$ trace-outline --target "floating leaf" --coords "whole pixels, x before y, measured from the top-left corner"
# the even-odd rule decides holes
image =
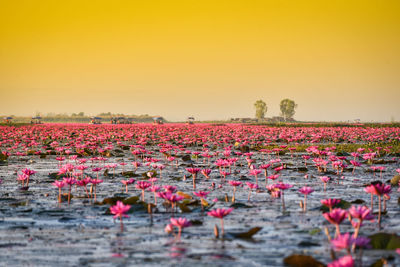
[[[400,175],[397,175],[393,177],[390,181],[391,185],[394,186],[398,186],[400,181]]]
[[[320,228],[316,228],[309,231],[310,236],[311,235],[315,235],[320,233],[321,231],[321,229]]]
[[[176,194],[179,196],[183,197],[185,199],[192,199],[192,195],[191,197],[190,195],[180,191],[179,190]]]
[[[357,199],[351,202],[353,204],[364,204],[365,202],[365,201],[361,199]]]
[[[190,220],[191,224],[194,226],[198,226],[203,225],[203,221],[199,220]]]
[[[37,152],[34,150],[29,150],[25,153],[27,153],[27,155],[33,155]]]
[[[183,213],[189,213],[193,211],[186,205],[188,204],[182,203],[178,203],[177,205],[180,209],[182,212]]]
[[[309,247],[316,246],[320,246],[320,244],[309,241],[302,241],[297,245],[300,247]]]
[[[126,171],[120,174],[123,176],[129,178],[133,177],[137,177],[140,176],[132,171]]]
[[[182,156],[182,160],[186,162],[191,161],[191,156],[189,155],[184,155],[186,156]]]
[[[370,243],[373,249],[396,250],[394,249],[400,248],[400,237],[396,234],[382,233],[379,233],[369,236],[370,240],[371,240]]]
[[[5,154],[3,154],[0,150],[0,161],[6,161],[8,158],[9,157]]]
[[[106,205],[106,204],[110,205],[114,205],[118,202],[116,201],[123,201],[124,199],[124,197],[109,197],[111,198],[106,198],[101,202],[97,204],[102,205]]]
[[[235,203],[231,205],[229,206],[236,209],[237,208],[251,208],[253,207],[242,203]]]
[[[134,196],[132,197],[126,198],[122,201],[123,203],[123,204],[127,205],[131,205],[138,204],[139,198],[140,200],[139,196]]]
[[[228,233],[235,238],[240,238],[247,239],[252,238],[252,236],[259,232],[262,228],[263,227],[255,227],[245,232],[233,233]]]
[[[300,172],[304,173],[308,171],[308,168],[304,167],[299,167],[298,166],[297,171]]]
[[[209,204],[206,200],[202,198],[201,200],[201,204],[205,207],[209,206]]]
[[[340,198],[340,202],[332,207],[335,208],[347,209],[351,207],[351,203],[345,200],[341,199]],[[321,211],[325,212],[329,212],[329,208],[323,205],[320,208]]]
[[[157,172],[154,170],[150,170],[152,171],[145,172],[140,175],[145,179],[149,179],[151,177],[149,176],[153,177],[157,177]],[[136,176],[131,176],[131,177],[135,177]],[[137,176],[139,175],[135,175]],[[150,176],[149,175],[150,173]]]
[[[384,258],[380,258],[382,259],[379,259],[372,264],[371,267],[382,267],[386,265],[386,260]]]
[[[312,257],[307,255],[295,254],[292,255],[287,257],[283,261],[285,265],[295,267],[322,267],[325,265],[320,262],[316,260]]]

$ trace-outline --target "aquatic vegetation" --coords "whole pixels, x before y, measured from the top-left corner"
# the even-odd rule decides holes
[[[124,125],[43,125],[34,127],[22,126],[18,128],[1,127],[0,147],[2,158],[0,162],[3,169],[1,186],[3,210],[9,217],[8,207],[15,207],[16,216],[41,218],[42,214],[52,213],[46,220],[57,218],[56,229],[64,225],[72,226],[83,232],[100,232],[109,238],[110,228],[106,218],[110,213],[121,221],[121,231],[130,206],[134,208],[135,227],[128,227],[135,241],[119,232],[117,239],[131,240],[128,248],[114,249],[110,255],[126,255],[127,260],[137,253],[131,250],[133,243],[148,249],[149,254],[154,253],[148,246],[155,246],[158,252],[165,240],[157,234],[160,229],[175,235],[174,243],[180,240],[183,229],[191,225],[193,230],[185,234],[190,237],[185,242],[185,252],[178,252],[180,259],[190,258],[202,261],[207,257],[234,261],[239,248],[244,255],[249,255],[246,249],[231,246],[233,238],[254,239],[254,248],[267,242],[272,250],[282,254],[278,244],[292,251],[309,247],[306,251],[317,252],[322,262],[329,263],[329,254],[321,254],[321,235],[310,233],[310,241],[306,236],[308,232],[321,232],[325,223],[330,248],[337,254],[329,265],[360,261],[362,253],[366,254],[368,263],[375,259],[375,255],[364,249],[377,243],[371,236],[365,237],[361,235],[375,233],[374,227],[363,227],[367,222],[377,220],[379,226],[391,231],[396,223],[396,216],[392,216],[397,207],[397,180],[392,176],[399,174],[399,128],[339,127],[270,127],[259,125],[223,125],[199,124],[190,126],[178,124],[150,125],[146,124]],[[211,245],[205,234],[213,221],[212,217],[220,219],[222,226],[214,228],[216,236],[227,238]],[[234,207],[235,211],[228,221],[233,230],[224,234],[224,223]],[[52,205],[48,203],[63,202],[63,190],[70,206]],[[199,242],[205,252],[194,254],[194,242]],[[376,217],[372,212],[374,196],[379,200]],[[246,233],[259,228],[267,229],[254,236]],[[303,197],[301,212],[296,206],[299,196]],[[335,237],[329,236],[330,223],[336,230]],[[261,186],[258,179],[261,174],[265,179],[265,186]],[[371,208],[364,206],[368,201],[371,196]],[[275,233],[279,240],[272,239],[271,233]],[[255,258],[256,264],[266,264]],[[338,258],[345,252],[349,257]],[[224,251],[218,246],[224,242]],[[54,192],[58,187],[58,197]],[[252,197],[252,191],[258,194]]]
[[[189,221],[185,218],[171,218],[170,220],[170,224],[166,226],[169,228],[165,231],[173,231],[170,229],[172,225],[178,228],[178,234],[176,238],[177,241],[180,241],[182,232],[183,229],[188,227],[191,226],[191,222]]]
[[[120,220],[121,233],[123,230],[123,222],[122,218],[129,218],[129,216],[125,214],[130,210],[131,206],[129,205],[124,205],[121,201],[117,201],[116,205],[110,207],[110,212],[115,215],[113,217],[115,220],[118,216]]]
[[[233,208],[228,208],[230,209],[215,209],[207,213],[208,216],[213,216],[211,217],[219,218],[221,223],[221,237],[225,236],[224,235],[224,223],[223,219],[233,211]]]

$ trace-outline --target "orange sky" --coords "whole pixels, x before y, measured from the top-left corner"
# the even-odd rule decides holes
[[[255,113],[253,103],[260,98],[268,104],[267,117],[279,115],[279,101],[289,97],[299,103],[295,119],[304,120],[350,120],[358,118],[364,121],[381,121],[400,120],[400,0],[332,0],[328,1],[284,0],[237,1],[207,0],[157,1],[153,0],[109,1],[0,0],[0,115],[33,115],[37,112],[83,112],[94,115],[103,112],[162,115],[171,120],[184,120],[188,115],[199,119],[227,119],[233,117],[253,117]]]

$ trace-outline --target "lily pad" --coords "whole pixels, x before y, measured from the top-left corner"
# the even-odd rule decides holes
[[[320,246],[320,244],[314,242],[308,241],[302,241],[297,245],[300,247],[307,247]]]
[[[138,177],[139,175],[134,173],[133,171],[126,171],[120,174],[122,175],[122,176],[130,178],[133,177]]]
[[[125,199],[122,197],[111,197],[103,199],[103,201],[98,203],[100,205],[114,205],[118,202],[116,201],[122,201]]]
[[[347,209],[351,207],[351,203],[345,200],[341,199],[340,198],[340,202],[332,207],[335,208]],[[323,205],[320,208],[321,211],[325,212],[329,212],[329,208]]]
[[[123,200],[123,203],[126,205],[131,205],[138,204],[139,198],[140,200],[139,196],[132,196],[134,197],[130,197]]]
[[[251,238],[263,228],[261,227],[255,227],[245,232],[233,233],[228,233],[231,235],[235,238],[249,239]]]
[[[190,221],[193,226],[198,226],[203,225],[203,221],[199,220],[192,220]]]
[[[400,181],[400,175],[397,175],[393,177],[390,181],[391,185],[394,186],[398,186]]]
[[[365,202],[365,201],[361,199],[357,199],[351,202],[353,204],[364,204]]]
[[[372,264],[371,267],[383,267],[387,265],[387,260],[383,258],[379,259]]]
[[[191,161],[191,156],[189,155],[184,155],[186,156],[182,156],[182,160],[186,162]]]
[[[319,228],[315,228],[309,231],[310,236],[311,235],[315,235],[320,233],[321,231],[321,229]]]
[[[176,194],[182,197],[184,197],[184,199],[192,199],[192,195],[191,197],[190,195],[180,191],[179,190]]]
[[[177,205],[182,212],[183,213],[189,213],[193,211],[186,205],[188,204],[182,203],[178,203]]]
[[[8,158],[9,157],[5,154],[3,154],[0,150],[0,161],[6,161]]]
[[[292,255],[287,257],[283,261],[286,266],[299,267],[321,267],[325,266],[324,264],[316,260],[312,257],[307,255],[295,254]]]
[[[379,233],[369,236],[370,240],[371,240],[370,243],[373,249],[394,250],[398,248],[400,248],[400,238],[397,234],[383,233]]]
[[[229,206],[236,209],[239,208],[251,208],[253,207],[242,203],[234,203],[231,205]]]

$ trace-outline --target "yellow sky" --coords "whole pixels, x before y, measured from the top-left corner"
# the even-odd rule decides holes
[[[343,120],[354,119],[388,121],[392,118],[400,121],[400,0],[309,0],[270,0],[252,1],[184,0],[180,1],[130,0],[89,1],[79,0],[58,1],[54,0],[0,0],[0,114],[33,115],[38,111],[44,114],[51,112],[83,112],[91,114],[110,111],[131,114],[159,114],[170,120],[182,120],[191,115],[199,119],[225,119],[233,117],[252,117],[255,113],[252,103],[261,98],[268,104],[267,117],[279,115],[279,101],[284,98],[291,98],[299,104],[295,118],[302,120]]]

